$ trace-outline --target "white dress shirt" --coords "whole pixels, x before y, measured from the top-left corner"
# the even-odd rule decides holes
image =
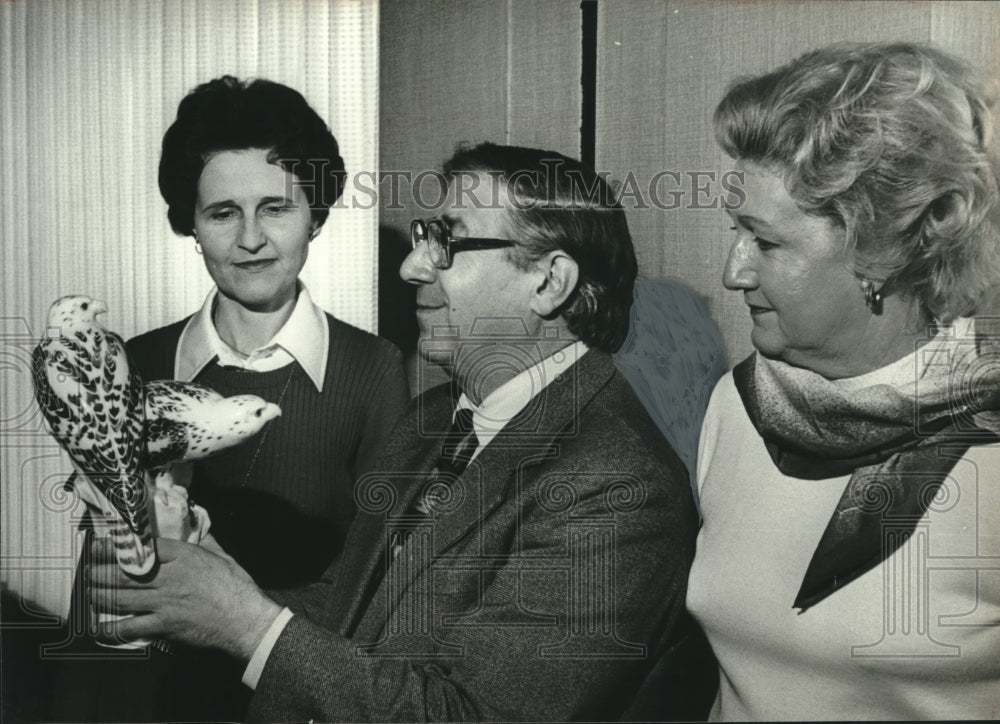
[[[305,285],[299,280],[297,300],[290,317],[269,342],[245,355],[234,349],[221,339],[212,320],[212,313],[219,289],[214,288],[209,294],[199,312],[192,316],[180,335],[174,363],[175,379],[191,382],[203,368],[217,358],[220,365],[262,372],[275,370],[297,361],[318,390],[322,392],[329,352],[329,328],[324,311],[313,302]]]

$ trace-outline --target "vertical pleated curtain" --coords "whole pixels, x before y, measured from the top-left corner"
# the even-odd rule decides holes
[[[43,428],[32,398],[29,351],[44,330],[47,306],[62,294],[81,293],[107,301],[106,326],[127,337],[184,317],[199,307],[212,284],[190,240],[171,233],[156,182],[160,143],[182,97],[197,84],[223,74],[272,79],[298,89],[330,126],[338,140],[351,177],[372,188],[377,156],[377,0],[7,0],[0,3],[0,213],[3,262],[3,308],[0,312],[0,473],[0,584],[39,610],[64,614],[76,554],[73,522],[81,507],[60,488],[70,466]],[[376,321],[377,213],[371,193],[349,185],[342,207],[334,209],[320,236],[313,242],[303,278],[318,304],[347,322],[372,331]]]

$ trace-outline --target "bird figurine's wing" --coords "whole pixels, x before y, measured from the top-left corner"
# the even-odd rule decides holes
[[[151,469],[160,469],[170,464],[202,459],[240,443],[258,433],[268,421],[280,415],[280,407],[253,395],[240,395],[227,398],[212,390],[198,384],[169,380],[147,382],[145,399],[147,460]]]
[[[146,460],[147,467],[154,475],[165,469],[174,463],[184,460],[189,447],[187,436],[186,427],[183,423],[164,417],[151,419],[147,417],[145,426],[147,443]]]
[[[173,380],[158,380],[145,383],[145,432],[147,465],[154,474],[158,474],[174,463],[186,460],[189,447],[187,424],[184,419],[190,416],[192,407],[222,398],[221,394],[201,385]]]
[[[181,415],[195,405],[219,400],[224,397],[214,390],[196,383],[176,380],[154,380],[146,383],[146,411],[156,417],[171,415]]]
[[[48,382],[50,366],[58,369],[65,366],[65,356],[57,350],[50,350],[51,345],[48,339],[44,339],[32,350],[32,374],[36,400],[39,405],[47,429],[55,438],[62,440],[70,434],[72,423],[71,413],[66,403],[57,395]]]
[[[111,504],[121,519],[112,529],[119,565],[132,576],[150,573],[155,563],[155,552],[148,512],[149,497],[141,464],[144,418],[142,380],[130,363],[122,339],[102,326],[95,316],[107,310],[104,303],[84,296],[72,296],[59,299],[50,307],[47,334],[33,351],[33,375],[36,397],[50,431],[69,455],[75,466]]]

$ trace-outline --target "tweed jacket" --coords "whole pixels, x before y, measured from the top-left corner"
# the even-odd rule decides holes
[[[449,486],[441,506],[420,520],[395,557],[390,541],[425,488],[452,414],[454,398],[445,384],[414,400],[373,472],[359,480],[355,491],[359,509],[344,552],[319,583],[278,598],[296,612],[271,651],[252,700],[249,719],[338,721],[690,719],[704,715],[714,694],[713,663],[702,636],[685,610],[686,581],[693,554],[697,520],[685,469],[607,355],[593,349],[535,397]]]

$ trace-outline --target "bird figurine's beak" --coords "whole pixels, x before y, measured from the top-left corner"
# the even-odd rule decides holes
[[[101,300],[92,300],[91,308],[94,314],[106,313],[108,310],[107,306],[105,302]]]

